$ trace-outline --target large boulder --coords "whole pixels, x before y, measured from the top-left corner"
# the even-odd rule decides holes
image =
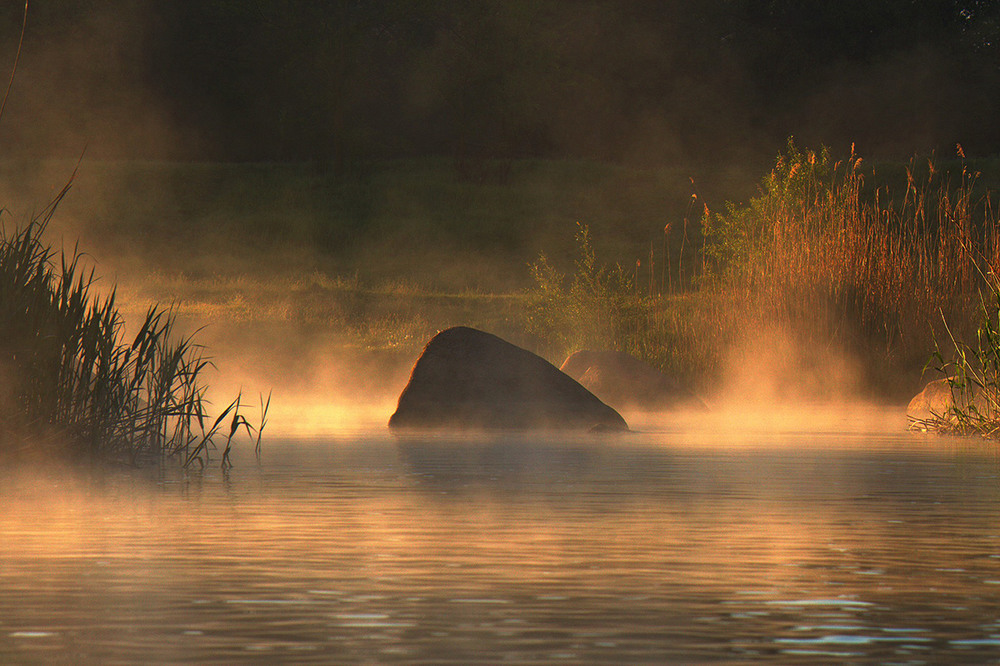
[[[653,411],[684,409],[707,409],[705,403],[676,379],[633,357],[625,352],[583,350],[572,353],[562,364],[561,370],[578,381],[582,385],[608,404],[620,410],[635,409]]]
[[[400,395],[397,408],[388,425],[395,429],[456,428],[493,429],[532,429],[541,428],[623,431],[629,429],[623,418],[577,382],[540,357],[488,333],[466,327],[454,327],[441,332],[430,340],[414,366],[408,383]]]

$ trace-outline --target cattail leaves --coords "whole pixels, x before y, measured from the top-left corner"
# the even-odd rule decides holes
[[[92,293],[96,273],[82,268],[79,249],[59,257],[40,239],[55,206],[49,205],[41,216],[12,231],[0,226],[0,382],[4,382],[0,410],[5,414],[0,439],[0,452],[24,449],[24,442],[59,442],[62,452],[88,459],[120,460],[135,465],[177,458],[184,466],[207,465],[221,423],[228,417],[232,419],[221,464],[228,466],[232,438],[241,427],[260,438],[241,413],[239,396],[206,430],[206,388],[200,379],[210,363],[192,337],[177,336],[175,317],[170,311],[151,306],[132,340],[125,340],[124,323],[115,306],[116,291],[113,287],[104,298]]]

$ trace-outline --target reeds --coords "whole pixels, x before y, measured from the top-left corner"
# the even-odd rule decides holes
[[[885,188],[866,192],[860,158],[852,153],[845,161],[832,163],[828,152],[798,151],[790,141],[788,153],[779,158],[775,169],[764,182],[762,195],[743,208],[735,208],[714,217],[706,252],[714,256],[719,277],[728,288],[741,287],[764,297],[777,306],[805,296],[829,299],[843,314],[852,316],[869,331],[882,330],[889,345],[899,340],[904,326],[926,324],[928,316],[961,303],[964,307],[983,284],[977,275],[997,258],[997,222],[987,199],[974,203],[975,176],[963,168],[956,183],[930,165],[922,179],[913,163],[907,170],[907,185],[901,201]]]
[[[64,191],[41,215],[10,231],[0,225],[0,380],[2,384],[0,452],[16,455],[50,449],[53,453],[92,460],[114,460],[139,465],[175,459],[185,466],[206,466],[221,439],[225,444],[220,463],[228,467],[231,440],[241,428],[261,434],[242,416],[239,396],[212,422],[207,413],[206,389],[201,376],[210,363],[192,337],[177,336],[172,312],[151,306],[133,339],[125,340],[124,323],[115,306],[115,290],[102,297],[94,293],[95,271],[82,268],[80,251],[55,253],[41,238]],[[262,400],[262,428],[267,409]],[[229,429],[221,431],[228,418]]]
[[[931,161],[909,163],[902,196],[886,187],[867,187],[861,158],[852,151],[848,158],[834,163],[827,151],[799,151],[790,139],[788,149],[762,184],[761,195],[744,207],[733,207],[712,217],[705,252],[711,256],[714,282],[725,289],[741,291],[769,316],[789,322],[828,340],[836,337],[883,374],[899,371],[890,362],[913,364],[914,358],[927,358],[936,338],[944,334],[942,314],[961,337],[972,333],[979,294],[1000,258],[1000,227],[988,195],[976,190],[977,174],[970,172],[963,161],[959,174],[941,173]]]
[[[550,314],[535,321],[559,322],[578,339],[561,339],[564,348],[580,343],[579,336],[610,316],[614,321],[601,327],[606,339],[587,343],[628,350],[707,389],[722,380],[724,353],[753,330],[776,326],[792,333],[804,349],[840,349],[860,361],[866,375],[863,380],[872,397],[898,398],[908,390],[945,331],[944,319],[959,340],[974,333],[979,292],[989,287],[986,280],[1000,265],[1000,227],[990,197],[977,189],[977,175],[962,161],[956,173],[941,172],[933,162],[912,161],[905,170],[906,180],[897,189],[867,184],[874,174],[852,150],[846,159],[834,161],[828,150],[801,150],[791,141],[760,186],[759,194],[744,205],[728,204],[723,212],[704,211],[699,225],[685,217],[680,252],[665,241],[660,270],[670,270],[673,280],[660,279],[661,293],[647,295],[606,282],[603,296],[583,301],[580,288],[558,291],[562,278],[542,262],[534,264],[536,304]],[[578,264],[573,284],[586,284],[587,264]]]

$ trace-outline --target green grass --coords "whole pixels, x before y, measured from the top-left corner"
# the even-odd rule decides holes
[[[994,271],[981,276],[988,286],[979,303],[979,324],[974,335],[958,339],[945,321],[947,336],[942,346],[935,350],[933,360],[937,370],[945,377],[951,392],[951,403],[940,413],[932,413],[929,418],[912,420],[911,425],[915,429],[956,435],[978,435],[992,439],[1000,438],[1000,279]]]

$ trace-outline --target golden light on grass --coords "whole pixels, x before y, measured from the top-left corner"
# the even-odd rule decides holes
[[[532,331],[560,342],[553,356],[583,348],[615,348],[627,351],[691,382],[704,393],[723,391],[732,374],[726,360],[731,351],[749,344],[758,332],[777,327],[786,330],[800,351],[833,364],[814,373],[843,384],[842,391],[898,400],[916,392],[919,373],[943,335],[942,316],[966,336],[974,333],[980,289],[989,294],[988,277],[1000,266],[1000,225],[990,198],[977,186],[978,175],[964,163],[953,173],[913,160],[905,170],[905,185],[897,190],[865,183],[873,174],[853,150],[847,158],[834,162],[828,150],[801,150],[790,140],[787,151],[779,156],[771,173],[761,181],[759,194],[744,205],[729,204],[723,211],[710,211],[705,204],[699,226],[687,224],[697,195],[690,196],[681,237],[670,243],[670,222],[664,226],[661,265],[671,279],[661,278],[661,292],[640,298],[633,283],[622,290],[594,257],[586,237],[588,260],[576,265],[599,279],[568,278],[594,287],[590,291],[558,288],[558,274],[547,273],[536,291],[542,312],[534,315]],[[778,357],[772,367],[787,368],[788,382],[810,382],[795,366]],[[842,368],[860,367],[860,376],[842,377]],[[752,366],[763,373],[764,363]]]

